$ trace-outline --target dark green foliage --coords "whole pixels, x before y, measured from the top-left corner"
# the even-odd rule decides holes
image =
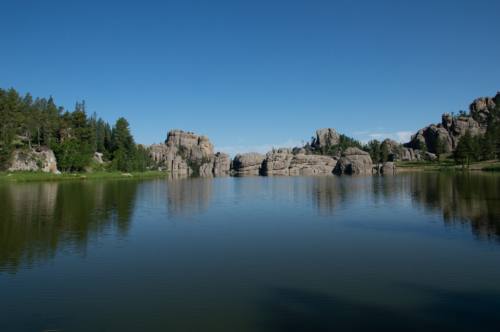
[[[439,137],[435,140],[434,145],[434,149],[439,161],[439,158],[442,154],[446,152],[445,149],[445,145],[443,141],[442,141],[440,137]]]
[[[440,172],[447,172],[464,171],[468,171],[468,169],[452,167],[442,167],[437,170]]]
[[[425,143],[426,142],[420,141],[420,145],[419,148],[422,152],[422,160],[423,158],[424,162],[426,162],[428,157],[427,156],[427,147]]]
[[[389,154],[389,151],[387,141],[384,140],[381,145],[380,150],[380,162],[384,163],[387,162]]]
[[[339,139],[339,144],[332,144],[332,138],[330,133],[326,144],[322,147],[317,146],[316,149],[320,155],[325,155],[336,156],[340,147],[343,151],[349,147],[356,147],[362,149],[361,143],[353,138],[347,136],[343,134],[340,134]],[[312,136],[311,140],[313,143],[316,139]],[[306,147],[308,146],[310,145],[306,145]]]
[[[482,171],[487,171],[500,172],[500,165],[495,165],[497,166],[492,166],[484,167],[483,166]]]
[[[120,118],[113,129],[101,119],[97,119],[96,112],[89,119],[87,115],[85,101],[77,102],[73,114],[67,111],[63,113],[64,108],[56,105],[52,97],[48,99],[33,98],[28,92],[23,99],[12,87],[8,92],[0,88],[0,168],[4,169],[9,167],[11,163],[14,149],[13,141],[18,135],[22,136],[22,140],[26,142],[26,149],[31,149],[33,145],[51,147],[56,156],[58,167],[61,171],[78,171],[83,170],[91,164],[93,154],[97,151],[103,153],[105,159],[112,160],[110,168],[122,171],[145,171],[146,167],[154,164],[147,151],[137,148],[129,129],[129,124],[124,118]]]
[[[456,163],[461,164],[463,168],[466,160],[469,168],[470,160],[475,160],[477,155],[477,145],[471,134],[469,130],[467,130],[460,140],[455,150],[453,155]]]
[[[369,152],[373,163],[375,164],[379,164],[380,160],[381,153],[380,146],[380,142],[377,140],[370,140],[367,145],[367,148],[364,149],[365,151],[368,150],[367,152]]]
[[[56,156],[58,168],[60,168],[62,172],[80,171],[84,170],[84,168],[90,165],[93,154],[93,150],[88,142],[79,142],[74,139],[72,140],[68,140],[60,144],[59,144],[54,141],[51,142],[50,146]]]

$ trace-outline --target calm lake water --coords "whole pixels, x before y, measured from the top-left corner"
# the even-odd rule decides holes
[[[384,176],[254,177],[89,181],[73,182],[12,184],[0,185],[0,331],[312,331],[498,331],[500,322],[500,175],[473,172],[462,174],[421,172]]]

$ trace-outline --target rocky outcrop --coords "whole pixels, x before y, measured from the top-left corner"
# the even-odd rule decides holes
[[[391,162],[386,162],[385,165],[384,163],[380,169],[380,173],[385,174],[392,174],[397,173],[397,169],[395,165]]]
[[[442,115],[442,123],[436,125],[433,124],[422,129],[412,136],[410,142],[406,144],[406,147],[415,149],[419,148],[421,143],[425,144],[429,152],[435,152],[435,142],[439,137],[447,152],[457,147],[458,143],[467,130],[471,131],[472,136],[485,133],[487,128],[486,124],[480,124],[471,117],[454,117],[446,113]]]
[[[163,163],[168,171],[175,171],[183,173],[189,173],[191,172],[186,162],[182,157],[194,160],[200,160],[204,158],[210,159],[213,166],[214,156],[214,147],[206,135],[199,135],[192,132],[186,132],[175,129],[168,132],[165,143],[154,144],[144,149],[149,150],[151,158],[159,163]]]
[[[337,161],[333,158],[329,156],[317,155],[308,155],[304,153],[293,155],[289,148],[280,148],[280,149],[268,152],[262,166],[262,174],[269,175],[295,175],[318,174],[332,173]]]
[[[293,157],[291,163],[289,173],[291,175],[323,174],[331,174],[337,163],[337,160],[332,157],[328,156],[320,155],[314,155],[298,154]]]
[[[475,99],[469,106],[471,116],[476,119],[480,119],[485,122],[488,118],[491,109],[492,111],[500,101],[500,90],[494,98],[487,97]]]
[[[280,174],[281,175],[288,175],[291,162],[294,156],[288,148],[281,148],[275,151],[271,151],[266,154],[266,158],[263,163],[262,169],[264,174],[271,175],[275,174],[276,175]]]
[[[442,115],[441,123],[428,126],[420,130],[411,137],[411,141],[405,145],[408,148],[418,149],[421,143],[425,144],[429,152],[435,153],[435,142],[439,137],[448,152],[456,148],[462,136],[469,130],[472,136],[485,133],[487,128],[486,124],[491,110],[495,108],[500,101],[500,92],[493,98],[487,97],[475,99],[469,106],[470,113],[468,117],[464,114],[457,117],[446,113]]]
[[[61,174],[57,169],[57,165],[55,156],[53,152],[50,148],[46,147],[40,147],[33,151],[29,151],[19,150],[14,152],[13,162],[8,171],[36,171],[40,169],[44,172],[51,172],[57,174]]]
[[[315,147],[321,147],[321,148],[328,144],[333,145],[338,144],[340,141],[340,135],[332,128],[324,128],[326,129],[318,130],[316,132],[316,139],[313,141],[312,146]]]
[[[103,163],[103,162],[102,158],[103,154],[98,152],[95,152],[93,158],[99,163]]]
[[[338,161],[333,172],[338,173],[347,173],[351,174],[368,173],[372,172],[372,161],[370,155],[366,152],[359,149],[359,148],[350,147],[343,151],[341,157]]]
[[[192,132],[186,132],[175,129],[168,132],[167,136],[166,145],[169,147],[182,147],[186,148],[188,152],[188,156],[192,159],[200,159],[204,157],[208,157],[214,154],[214,147],[211,143],[207,136],[203,135],[199,135]]]
[[[240,154],[236,155],[233,162],[233,168],[236,172],[240,174],[257,175],[259,174],[265,157],[261,154],[256,152],[252,152],[250,153],[246,153],[242,155]]]
[[[211,157],[209,162],[201,165],[199,168],[199,172],[200,176],[205,177],[210,177],[214,176],[215,177],[228,176],[228,172],[229,172],[232,166],[232,161],[229,154],[219,152]]]

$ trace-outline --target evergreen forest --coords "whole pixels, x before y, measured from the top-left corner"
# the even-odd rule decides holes
[[[56,104],[52,97],[46,98],[34,98],[29,92],[23,97],[13,88],[6,90],[0,88],[0,169],[4,170],[8,168],[12,161],[14,150],[38,151],[50,148],[56,156],[58,169],[63,172],[83,171],[92,164],[94,153],[98,152],[103,154],[103,159],[107,161],[105,168],[109,171],[115,170],[128,172],[133,171],[146,171],[146,167],[154,164],[147,151],[140,146],[136,146],[130,130],[128,121],[121,116],[113,126],[105,122],[94,113],[88,117],[85,102],[76,102],[75,109],[71,112]]]

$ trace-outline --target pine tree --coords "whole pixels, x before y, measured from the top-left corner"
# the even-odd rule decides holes
[[[422,154],[422,159],[424,160],[424,164],[426,164],[427,158],[427,150],[428,152],[427,148],[426,143],[422,141],[420,141],[420,144],[419,149],[421,150]]]
[[[381,145],[380,148],[380,160],[382,163],[386,163],[388,159],[389,153],[388,144],[386,140],[384,140]]]

